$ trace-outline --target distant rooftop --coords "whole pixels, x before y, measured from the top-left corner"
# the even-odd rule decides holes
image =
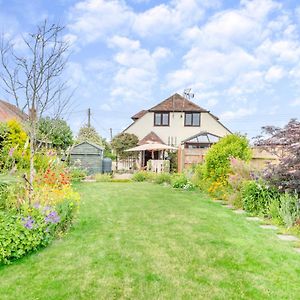
[[[12,104],[2,100],[0,100],[0,122],[5,122],[12,119],[15,119],[19,121],[22,121],[27,119],[27,115],[21,111],[18,107]]]

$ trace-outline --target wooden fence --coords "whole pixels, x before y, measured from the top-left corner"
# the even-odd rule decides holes
[[[209,149],[208,148],[204,149],[194,149],[184,148],[180,146],[178,150],[178,172],[183,172],[183,170],[187,169],[193,165],[198,164],[203,162],[206,154]],[[274,155],[258,147],[252,147],[252,158],[250,163],[254,167],[252,168],[261,169],[265,167],[267,163],[278,163],[278,158]]]

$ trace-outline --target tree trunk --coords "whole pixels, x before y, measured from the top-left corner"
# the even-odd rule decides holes
[[[31,204],[31,202],[33,195],[34,190],[33,186],[35,173],[34,164],[35,149],[36,139],[36,116],[34,107],[33,107],[30,112],[30,119],[31,117],[30,124],[31,122],[30,129],[30,161],[29,180],[29,185],[30,183],[29,192],[29,204]]]

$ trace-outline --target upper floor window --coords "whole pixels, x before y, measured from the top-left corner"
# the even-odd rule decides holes
[[[198,112],[186,112],[185,115],[185,126],[200,126],[200,113]]]
[[[169,126],[169,113],[155,113],[154,116],[154,126]]]

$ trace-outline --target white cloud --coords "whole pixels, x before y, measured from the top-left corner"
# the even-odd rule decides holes
[[[172,53],[170,49],[162,47],[157,47],[154,51],[152,55],[153,58],[158,60],[166,58],[172,55]]]
[[[109,40],[108,43],[117,52],[114,56],[114,60],[118,67],[118,70],[114,76],[111,95],[114,98],[118,98],[126,102],[133,102],[143,100],[148,100],[151,96],[153,87],[157,80],[158,63],[163,59],[172,54],[170,50],[166,48],[158,47],[152,52],[141,47],[141,43],[137,40],[133,40],[125,37],[115,36]]]
[[[111,105],[107,104],[109,103],[105,103],[100,105],[100,109],[107,112],[112,111],[112,109]]]
[[[239,9],[223,11],[212,16],[210,20],[203,27],[194,26],[187,29],[183,34],[183,38],[187,39],[192,43],[200,45],[203,47],[228,49],[227,48],[233,45],[252,45],[262,40],[268,32],[265,30],[268,14],[281,7],[276,2],[265,0],[256,0],[254,1],[241,1],[241,6]]]
[[[208,107],[210,108],[215,106],[220,102],[216,99],[212,98],[213,99],[208,99],[206,102]]]
[[[293,100],[290,104],[290,106],[295,107],[300,106],[300,99],[297,99]]]
[[[123,36],[121,36],[117,35],[119,36],[114,36],[110,39],[108,40],[108,44],[112,47],[118,47],[125,50],[135,50],[140,48],[140,41],[131,39]]]
[[[84,43],[95,41],[100,38],[104,38],[117,31],[128,28],[128,24],[132,23],[133,14],[123,1],[114,0],[110,1],[102,0],[87,0],[76,3],[75,5],[71,10],[69,15],[70,23],[69,28],[72,33],[77,35],[79,41]]]
[[[206,86],[209,87],[213,85],[228,82],[234,79],[242,73],[257,68],[259,62],[249,53],[248,53],[241,48],[234,48],[231,52],[227,53],[217,50],[205,50],[198,47],[194,47],[184,57],[184,65],[182,69],[169,74],[168,77],[168,84],[174,87],[182,82],[186,84],[190,84],[193,82],[200,82]]]
[[[201,26],[197,25],[191,26],[182,32],[182,37],[185,42],[185,46],[192,45],[182,60],[182,66],[176,70],[170,72],[167,76],[167,85],[175,89],[184,86],[203,86],[202,94],[216,90],[223,96],[213,97],[214,100],[222,98],[222,102],[226,101],[230,108],[238,102],[247,104],[255,97],[258,92],[272,92],[276,88],[275,84],[280,80],[288,77],[300,80],[300,66],[295,65],[300,59],[300,44],[298,34],[299,28],[293,22],[293,18],[290,13],[282,9],[282,3],[270,0],[242,0],[238,8],[225,10],[215,14],[205,23]],[[225,117],[234,117],[229,109],[225,114]],[[247,114],[246,109],[238,111],[240,115]]]
[[[256,109],[254,108],[248,108],[250,109],[242,108],[238,108],[238,109],[231,111],[226,111],[221,114],[220,117],[223,120],[228,120],[241,119],[241,118],[253,115],[256,111]]]
[[[245,13],[251,17],[255,18],[256,19],[261,19],[266,18],[269,14],[271,12],[278,9],[281,9],[282,5],[279,2],[271,0],[241,0],[241,5],[245,7]]]
[[[185,28],[192,24],[196,23],[204,17],[205,10],[199,1],[195,0],[175,0],[167,4],[161,4],[154,7],[142,13],[136,15],[135,20],[133,26],[133,30],[142,36],[168,34],[177,32],[183,28]]]
[[[291,40],[285,39],[287,40],[277,40],[273,41],[269,38],[264,41],[261,45],[259,45],[255,51],[257,55],[262,59],[266,59],[267,62],[273,60],[277,61],[279,63],[294,63],[298,61],[300,57],[300,46],[299,41]]]
[[[265,78],[267,82],[276,82],[281,79],[285,76],[285,71],[282,67],[278,66],[271,66],[268,70],[265,75]]]
[[[263,72],[255,70],[247,72],[244,72],[238,76],[235,80],[233,85],[231,85],[227,91],[227,95],[233,100],[239,100],[239,102],[242,98],[244,100],[246,95],[253,93],[254,93],[265,88],[264,76]]]
[[[68,43],[71,47],[74,46],[78,39],[78,36],[73,34],[68,33],[70,34],[67,34],[63,37],[64,41]]]
[[[84,0],[75,4],[69,11],[69,28],[72,34],[78,35],[78,41],[84,44],[93,42],[100,39],[102,40],[118,32],[118,34],[137,34],[143,37],[149,36],[154,37],[173,34],[178,35],[183,29],[199,22],[205,14],[207,9],[220,7],[220,0],[209,1],[187,0],[172,0],[167,3],[156,5],[142,12],[134,12],[132,8],[124,1],[120,0]]]

